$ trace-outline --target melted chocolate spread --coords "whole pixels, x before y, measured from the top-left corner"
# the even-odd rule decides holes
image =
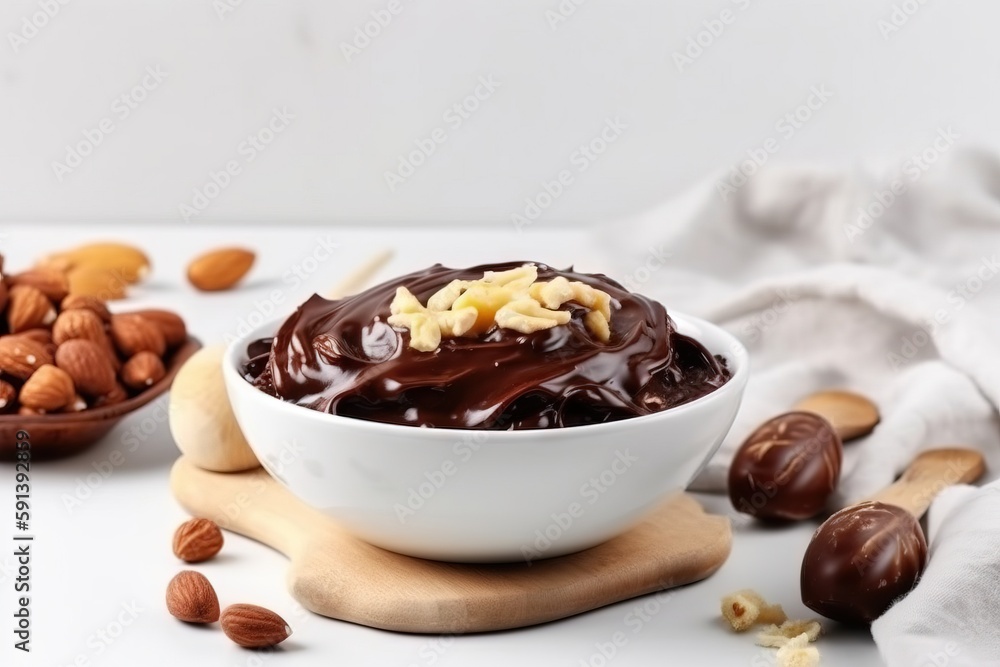
[[[607,344],[595,339],[583,323],[587,309],[572,302],[563,305],[573,314],[569,324],[528,334],[496,327],[479,337],[444,338],[436,352],[421,352],[408,347],[409,333],[386,324],[397,285],[405,286],[422,302],[453,279],[477,280],[487,271],[502,271],[520,266],[526,262],[514,262],[454,270],[438,265],[378,285],[357,295],[331,302],[315,294],[284,322],[274,338],[250,342],[243,373],[247,380],[269,395],[320,411],[379,422],[418,426],[504,430],[563,427],[611,421],[656,412],[694,400],[722,386],[731,376],[723,357],[713,356],[698,341],[677,332],[663,305],[630,291],[603,275],[560,271],[536,262],[539,282],[562,276],[606,291],[612,298],[611,339]]]

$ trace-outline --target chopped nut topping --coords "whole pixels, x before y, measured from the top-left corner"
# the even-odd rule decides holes
[[[558,308],[571,301],[590,309],[584,320],[586,327],[595,338],[603,342],[610,341],[611,297],[606,293],[580,281],[570,281],[561,275],[548,282],[537,282],[538,270],[532,263],[502,272],[486,271],[481,279],[471,281],[453,280],[431,296],[425,306],[404,286],[398,287],[390,308],[389,324],[410,331],[410,347],[422,351],[432,351],[438,348],[442,338],[484,334],[496,326],[528,333],[568,324],[572,313]]]

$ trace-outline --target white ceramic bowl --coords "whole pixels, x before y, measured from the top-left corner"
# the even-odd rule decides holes
[[[471,562],[527,561],[570,553],[594,546],[628,529],[669,494],[683,489],[717,449],[734,420],[748,376],[747,351],[734,337],[714,325],[692,317],[671,313],[679,331],[693,336],[714,353],[725,355],[734,376],[723,387],[690,403],[655,414],[608,423],[559,429],[503,431],[422,428],[373,422],[322,413],[275,399],[250,385],[239,374],[248,341],[275,334],[281,322],[270,322],[231,344],[224,360],[224,376],[237,421],[264,467],[303,501],[325,512],[358,537],[389,550],[430,559]]]

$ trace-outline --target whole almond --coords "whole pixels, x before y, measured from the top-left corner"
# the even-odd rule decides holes
[[[63,299],[60,305],[61,310],[64,311],[80,309],[93,311],[103,322],[109,322],[112,317],[104,301],[96,297],[82,294],[70,294]]]
[[[292,632],[290,626],[277,614],[263,607],[247,604],[233,604],[226,608],[221,614],[221,625],[224,632],[230,639],[240,646],[248,648],[262,648],[276,645],[285,640]]]
[[[197,288],[203,291],[216,291],[229,289],[242,279],[250,269],[255,259],[255,254],[251,251],[245,249],[232,247],[219,249],[203,254],[191,261],[187,269],[187,276],[190,283]]]
[[[105,301],[117,300],[125,297],[128,283],[125,278],[111,271],[87,265],[82,265],[71,268],[67,274],[70,294],[75,294],[92,296]]]
[[[52,338],[56,344],[61,344],[69,340],[78,339],[84,339],[103,345],[107,340],[104,323],[99,315],[88,309],[74,309],[64,311],[57,316],[52,328]]]
[[[142,351],[149,351],[159,356],[164,354],[166,347],[165,339],[158,326],[139,315],[133,314],[116,314],[112,316],[110,327],[112,338],[118,350],[126,357],[130,357]]]
[[[35,287],[28,285],[17,285],[10,288],[7,312],[8,325],[11,332],[15,333],[29,329],[50,325],[56,319],[56,313],[52,303],[42,292]]]
[[[37,264],[46,266],[61,265],[74,269],[83,267],[100,270],[110,274],[119,276],[127,285],[139,282],[150,272],[150,261],[147,255],[138,247],[116,242],[98,242],[85,244],[41,259]]]
[[[129,359],[123,366],[121,370],[121,378],[123,383],[131,389],[140,391],[156,383],[165,376],[165,367],[160,357],[149,351],[144,351],[138,353]]]
[[[91,407],[96,408],[106,407],[120,403],[124,401],[129,397],[125,387],[116,381],[113,389],[106,394],[98,397],[93,403]]]
[[[50,330],[42,328],[36,328],[20,332],[14,335],[40,343],[50,355],[54,355],[57,346],[54,341]]]
[[[220,607],[217,595],[212,585],[204,575],[195,571],[187,570],[179,573],[169,582],[166,594],[166,605],[170,614],[180,620],[191,623],[212,623],[220,619]]]
[[[53,357],[46,349],[45,345],[23,335],[8,335],[0,337],[0,371],[18,379],[26,380],[39,368],[44,365],[53,363]]]
[[[57,348],[55,355],[55,365],[70,375],[78,391],[92,397],[100,397],[112,391],[116,383],[115,370],[108,358],[106,349],[93,341],[81,338],[67,340]]]
[[[131,313],[140,316],[157,325],[163,335],[168,348],[173,348],[187,341],[187,329],[184,321],[178,314],[171,311],[160,309],[143,309]]]
[[[173,552],[180,559],[190,563],[202,562],[213,557],[221,550],[224,540],[223,535],[217,524],[209,519],[201,518],[194,518],[183,523],[176,530],[173,539]]]
[[[105,326],[99,315],[92,310],[80,308],[63,311],[58,316],[53,325],[52,335],[54,341],[58,344],[62,344],[70,340],[82,339],[91,341],[99,345],[106,355],[113,369],[117,371],[121,365],[118,355],[105,330]]]
[[[22,387],[19,396],[20,403],[27,407],[48,412],[55,411],[73,402],[76,392],[72,379],[65,371],[51,364],[42,366],[29,377]]]
[[[12,411],[17,397],[17,391],[13,385],[6,381],[0,379],[0,413],[6,413]]]
[[[69,285],[65,274],[50,268],[36,268],[8,276],[11,286],[28,285],[34,287],[43,293],[49,299],[54,302],[60,301],[68,294]]]

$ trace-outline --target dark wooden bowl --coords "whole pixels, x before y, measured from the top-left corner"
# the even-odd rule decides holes
[[[17,435],[20,430],[29,433],[32,460],[58,458],[78,453],[97,442],[113,428],[124,416],[147,404],[168,390],[178,370],[202,345],[197,339],[189,337],[186,342],[176,349],[165,359],[166,373],[161,380],[140,393],[118,404],[74,413],[59,413],[35,416],[9,415],[0,415],[0,460],[15,460]]]

